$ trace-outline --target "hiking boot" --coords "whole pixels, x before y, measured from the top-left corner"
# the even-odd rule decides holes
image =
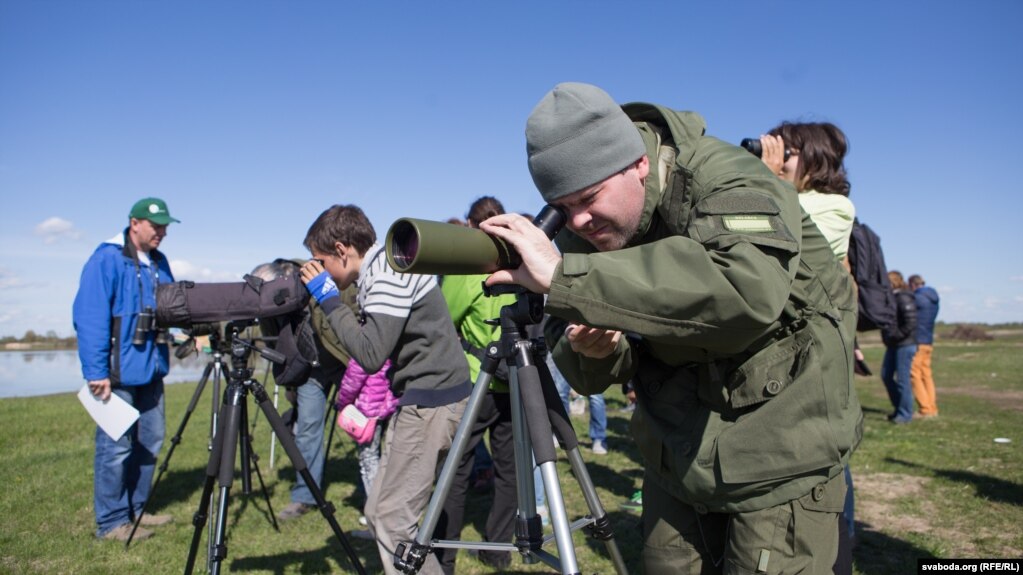
[[[125,523],[103,534],[102,539],[115,541],[126,542],[131,534],[133,526],[131,523]],[[140,526],[134,533],[133,541],[141,541],[149,538],[153,536],[153,532]]]
[[[606,455],[608,452],[605,442],[600,440],[593,441],[591,451],[596,455]]]
[[[168,514],[154,515],[144,512],[139,523],[142,526],[146,526],[150,527],[166,525],[173,522],[173,517]]]
[[[640,490],[634,493],[630,500],[623,503],[619,506],[624,510],[638,513],[642,513],[642,491]]]
[[[283,510],[278,513],[277,517],[282,521],[288,521],[299,517],[315,509],[316,508],[312,505],[296,502],[291,502]]]

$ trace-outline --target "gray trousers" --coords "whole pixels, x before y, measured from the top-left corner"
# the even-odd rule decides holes
[[[464,412],[468,397],[456,403],[439,407],[401,406],[393,416],[386,432],[380,465],[365,507],[365,514],[370,531],[374,534],[385,573],[389,575],[399,575],[393,565],[394,551],[399,543],[414,541],[418,532],[418,524],[432,493],[438,468],[450,449],[455,432]],[[420,573],[426,575],[440,575],[442,571],[435,554],[429,553]]]
[[[846,488],[844,473],[819,485],[807,495],[771,508],[751,512],[731,513],[699,513],[663,490],[653,481],[645,480],[643,488],[644,567],[646,575],[698,575],[797,574],[814,575],[832,572],[838,549],[838,520],[843,507]]]

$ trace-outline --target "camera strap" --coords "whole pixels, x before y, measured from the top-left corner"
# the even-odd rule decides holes
[[[139,295],[139,305],[136,314],[140,314],[144,311],[145,305],[145,292],[142,280],[142,270],[137,248],[131,240],[127,227],[123,232],[124,242],[124,246],[122,250],[122,254],[131,260],[134,266]],[[158,263],[163,257],[159,251],[154,249],[147,254],[149,273],[151,279],[153,298],[153,307],[156,308],[156,295],[159,282],[159,270]]]

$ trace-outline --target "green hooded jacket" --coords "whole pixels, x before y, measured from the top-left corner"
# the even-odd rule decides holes
[[[448,275],[440,285],[457,332],[463,341],[480,350],[486,350],[489,343],[501,339],[501,326],[486,323],[486,321],[499,319],[502,306],[515,303],[515,297],[509,294],[490,297],[484,295],[482,283],[488,275]],[[481,367],[481,361],[469,351],[465,351],[472,381],[476,383]],[[494,377],[491,381],[490,387],[491,391],[508,393],[509,389],[507,382]]]
[[[545,311],[564,320],[626,332],[612,356],[597,360],[575,354],[564,340],[555,345],[554,356],[558,367],[579,393],[599,393],[611,384],[634,380],[638,402],[631,429],[645,461],[648,477],[699,511],[732,512],[765,509],[805,495],[840,472],[861,437],[862,415],[852,384],[852,351],[856,309],[851,279],[835,260],[826,240],[800,207],[795,189],[775,176],[752,153],[705,135],[705,123],[701,116],[643,103],[623,106],[643,136],[652,168],[646,182],[646,199],[637,238],[621,250],[597,253],[591,245],[565,229],[556,239],[564,255],[553,279]]]

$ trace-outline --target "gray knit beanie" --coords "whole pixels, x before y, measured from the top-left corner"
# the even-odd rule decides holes
[[[527,121],[526,134],[529,170],[536,186],[545,200],[549,202],[597,183],[626,168],[645,154],[645,147],[639,132],[618,104],[605,92],[596,86],[580,83],[560,83],[546,95],[533,110]]]

